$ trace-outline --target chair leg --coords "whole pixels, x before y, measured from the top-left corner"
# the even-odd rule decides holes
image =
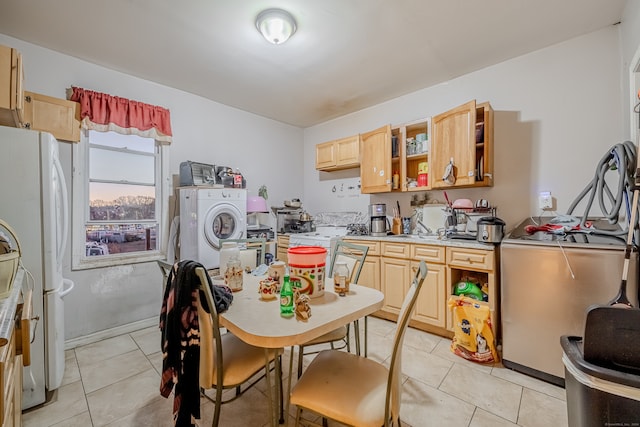
[[[350,342],[351,342],[350,337],[350,324],[347,324],[346,327],[346,334],[345,341],[347,352],[349,352],[351,351],[351,347]],[[356,339],[356,349],[358,345]]]
[[[303,346],[299,346],[298,349],[298,361],[297,374],[298,380],[301,376],[302,372],[303,358],[304,352],[304,348]]]
[[[216,387],[216,397],[214,411],[214,416],[212,422],[212,427],[218,427],[219,421],[222,402],[222,391],[223,391],[222,387]]]
[[[276,369],[279,381],[279,409],[280,407],[279,416],[280,414],[279,421],[280,424],[284,424],[285,421],[284,416],[284,396],[282,380],[282,373],[281,356],[277,356],[277,362]]]
[[[364,357],[366,358],[368,353],[367,349],[368,339],[368,316],[365,316],[364,319]]]
[[[361,353],[360,337],[359,330],[359,320],[357,319],[353,322],[354,328],[354,337],[356,349],[356,353],[359,357]]]

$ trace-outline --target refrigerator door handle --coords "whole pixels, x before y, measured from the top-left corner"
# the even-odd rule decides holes
[[[62,239],[60,243],[59,250],[59,259],[61,260],[63,256],[66,249],[67,241],[67,237],[69,230],[69,218],[68,195],[66,183],[60,160],[56,157],[53,158],[53,163],[59,179],[62,196],[62,204],[63,222]]]
[[[74,289],[75,284],[72,280],[65,278],[63,278],[63,288],[59,293],[60,297],[63,298]]]

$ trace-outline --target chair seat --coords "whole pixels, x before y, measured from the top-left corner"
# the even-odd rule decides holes
[[[290,403],[310,410],[345,424],[351,425],[379,427],[384,424],[386,391],[389,372],[385,366],[377,362],[349,353],[333,350],[326,350],[319,353],[310,364],[291,392]]]
[[[305,343],[304,346],[308,346],[312,345],[325,343],[337,341],[343,339],[347,334],[347,327],[344,325],[332,331]]]
[[[265,348],[255,347],[244,342],[231,333],[226,333],[221,336],[223,348],[223,382],[222,386],[225,388],[234,387],[243,383],[265,367]],[[206,346],[201,348],[201,362],[203,359],[208,366],[203,372],[201,367],[201,375],[200,379],[202,387],[209,388],[216,388],[216,371],[214,350]],[[282,349],[270,350],[270,361],[273,361],[276,356],[283,353]],[[203,348],[207,352],[213,352],[208,356],[202,352]]]

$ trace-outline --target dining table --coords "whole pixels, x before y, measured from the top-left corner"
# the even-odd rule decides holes
[[[263,299],[259,291],[260,280],[266,279],[267,275],[256,275],[244,272],[242,290],[233,293],[233,302],[227,311],[219,314],[219,324],[248,344],[265,349],[265,359],[267,390],[270,405],[271,421],[273,426],[278,425],[277,406],[277,394],[272,396],[270,373],[269,349],[290,348],[289,372],[284,399],[286,403],[285,418],[279,422],[288,423],[289,397],[293,367],[293,357],[294,347],[305,343],[335,329],[369,315],[383,307],[384,294],[378,290],[360,284],[350,284],[349,291],[343,297],[334,292],[332,278],[326,278],[324,292],[319,296],[309,295],[310,316],[306,319],[296,315],[289,317],[281,316],[280,311],[279,297],[267,300]],[[275,381],[277,388],[280,381]]]

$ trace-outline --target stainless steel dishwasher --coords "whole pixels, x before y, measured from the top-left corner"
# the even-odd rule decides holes
[[[594,234],[573,233],[562,236],[540,232],[529,234],[523,228],[534,222],[528,218],[506,236],[501,245],[501,305],[503,362],[504,366],[564,387],[564,370],[560,340],[561,335],[583,336],[587,308],[594,304],[606,304],[615,297],[620,286],[624,259],[625,239]],[[631,257],[627,291],[629,300],[638,308],[638,258],[635,250]],[[538,222],[543,224],[552,218],[541,218]],[[604,223],[596,222],[596,226],[606,227]]]

